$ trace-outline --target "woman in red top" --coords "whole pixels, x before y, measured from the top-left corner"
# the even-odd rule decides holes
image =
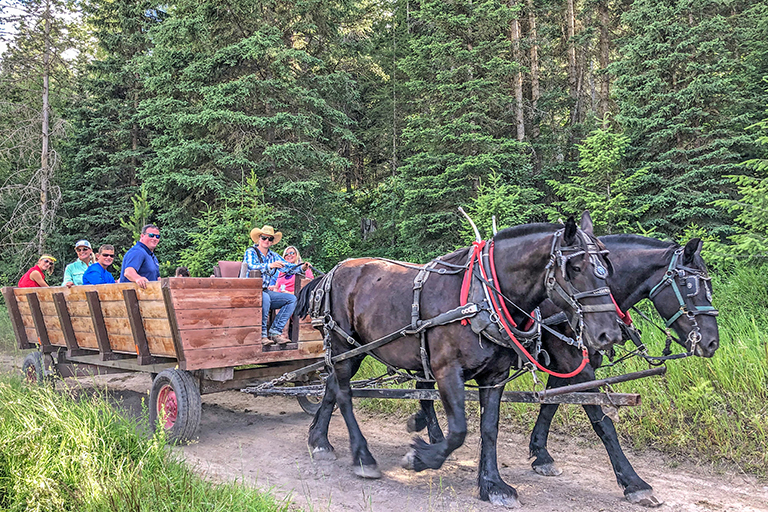
[[[56,261],[55,257],[45,254],[41,256],[36,265],[29,269],[18,282],[18,287],[48,287],[43,275],[45,271],[50,275],[53,269],[53,265]]]
[[[289,293],[294,293],[296,280],[294,275],[286,275],[281,273],[278,278],[274,286],[274,291]],[[283,257],[288,263],[295,264],[304,263],[296,247],[292,246],[288,246],[283,252]],[[313,279],[314,277],[312,271],[308,268],[305,274],[308,279]]]

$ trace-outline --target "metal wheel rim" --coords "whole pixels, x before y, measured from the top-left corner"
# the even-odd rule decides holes
[[[178,411],[178,405],[175,391],[173,389],[170,385],[166,384],[160,390],[158,394],[157,405],[157,409],[158,417],[162,418],[163,425],[165,429],[169,429],[173,427],[177,419]]]
[[[25,375],[25,379],[27,383],[31,384],[35,384],[38,382],[37,373],[36,367],[33,365],[29,365],[26,369]]]

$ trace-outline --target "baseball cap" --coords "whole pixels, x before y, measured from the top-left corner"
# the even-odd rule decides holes
[[[87,248],[92,248],[91,244],[87,240],[83,239],[81,240],[80,240],[75,244],[75,248],[82,246],[89,247]]]

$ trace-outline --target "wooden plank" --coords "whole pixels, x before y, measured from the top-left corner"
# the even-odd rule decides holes
[[[147,299],[143,300],[139,300],[139,305],[142,317],[145,319],[167,319],[167,311],[164,302],[161,300],[150,300]]]
[[[308,316],[299,323],[298,341],[302,342],[306,341],[321,340],[323,339],[323,333],[312,326]]]
[[[135,290],[124,290],[123,293],[126,307],[129,317],[130,326],[138,356],[138,361],[139,365],[153,364],[159,361],[154,357],[150,353],[146,333],[144,329],[144,323],[140,312],[139,303]]]
[[[74,333],[81,333],[90,334],[95,336],[95,329],[91,317],[83,317],[71,315],[71,320],[73,327]]]
[[[93,290],[84,292],[89,306],[93,325],[100,354],[101,361],[113,360],[115,356],[110,345],[107,329],[101,309],[98,291]]]
[[[176,315],[177,324],[180,330],[236,327],[242,327],[253,326],[260,327],[261,323],[261,308],[239,308],[224,312],[220,310],[213,310],[207,309],[195,309],[177,310]]]
[[[240,347],[250,345],[261,347],[261,324],[256,326],[208,329],[178,330],[185,351],[202,348],[217,348]]]
[[[162,279],[162,290],[163,298],[171,330],[174,347],[175,356],[179,363],[179,367],[184,370],[185,353],[182,341],[180,337],[176,319],[176,313],[174,304],[169,286],[169,278]]]
[[[304,359],[316,359],[322,356],[322,343],[317,344],[309,343],[300,343],[297,350],[282,350],[270,352],[262,352],[261,345],[249,345],[237,347],[229,347],[221,349],[209,349],[185,350],[185,360],[179,363],[180,369],[189,371],[194,370],[253,364],[263,364],[281,361],[286,361]],[[318,344],[320,351],[316,352]]]
[[[95,333],[81,332],[75,331],[75,337],[79,346],[85,349],[98,350],[98,343],[96,338]]]
[[[170,358],[176,358],[176,352],[173,339],[171,335],[167,336],[155,336],[148,334],[147,335],[148,344],[150,353],[155,356]]]
[[[64,337],[67,348],[67,356],[83,355],[88,352],[79,347],[74,331],[66,302],[66,298],[62,292],[53,293],[53,298],[62,332]]]
[[[19,299],[17,303],[21,316],[28,316],[31,320],[31,312],[26,298],[28,294],[24,294],[17,298]]]
[[[126,289],[135,289],[139,301],[148,300],[162,300],[162,294],[159,282],[148,282],[146,290],[133,283],[124,283],[93,285],[74,286],[70,289],[67,297],[68,301],[87,301],[87,293],[97,291],[100,301],[123,301],[122,292]]]
[[[195,298],[172,298],[173,304],[175,311],[191,309],[215,309],[219,310],[224,309],[251,308],[261,308],[262,300],[261,293],[251,296],[225,297],[218,296],[214,302],[209,298],[202,296]]]
[[[18,303],[13,287],[3,287],[2,292],[9,315],[17,345],[20,350],[24,350],[34,348],[34,346],[29,339],[19,310]]]
[[[80,356],[69,358],[74,362],[103,367],[119,368],[125,370],[144,372],[159,373],[165,369],[175,368],[177,366],[176,362],[170,362],[148,365],[139,365],[136,359],[122,359],[106,361],[102,361],[96,354],[91,356]]]
[[[255,291],[261,291],[262,287],[262,282],[261,278],[250,279],[230,278],[175,278],[169,280],[168,287],[175,292],[182,290],[206,290],[210,291],[217,290],[228,290],[243,289]]]
[[[172,337],[172,334],[170,324],[167,318],[158,319],[152,318],[144,318],[143,322],[145,330],[148,336]]]
[[[27,294],[26,298],[30,309],[38,339],[39,339],[42,352],[46,353],[51,351],[51,345],[47,330],[42,313],[39,306],[39,300],[36,294]]]

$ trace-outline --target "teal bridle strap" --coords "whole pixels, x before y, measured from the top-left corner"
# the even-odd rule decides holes
[[[699,306],[691,304],[693,311],[689,310],[675,278],[679,271],[677,268],[679,258],[683,253],[683,247],[675,251],[665,275],[659,283],[653,287],[649,294],[649,298],[652,299],[667,285],[671,285],[680,306],[677,312],[670,318],[665,321],[666,327],[670,327],[681,315],[685,314],[691,316],[698,314],[717,314],[717,310],[712,306]],[[685,270],[680,270],[681,273]]]

